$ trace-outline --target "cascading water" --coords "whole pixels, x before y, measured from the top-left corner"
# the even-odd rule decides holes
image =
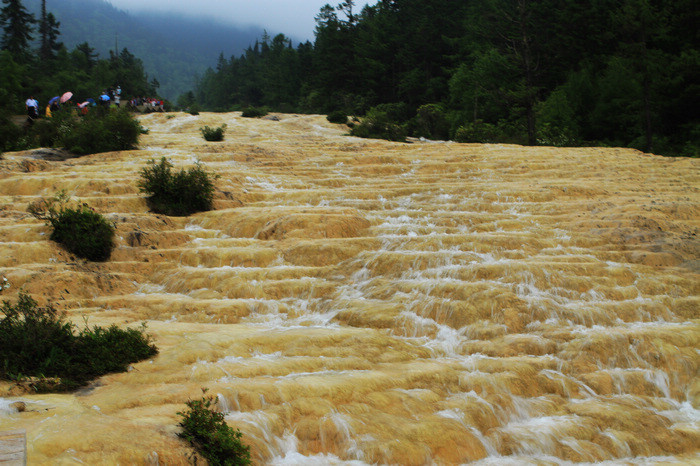
[[[350,138],[319,116],[281,116],[281,121],[247,120],[231,113],[142,117],[151,134],[144,136],[143,150],[90,156],[63,162],[36,161],[26,173],[28,154],[6,154],[0,177],[3,205],[0,273],[16,288],[59,304],[76,322],[134,324],[146,319],[161,353],[126,373],[106,376],[90,389],[67,395],[21,395],[29,410],[20,414],[7,407],[17,397],[8,386],[0,403],[0,430],[27,428],[29,462],[187,463],[187,448],[176,439],[177,412],[204,387],[214,394],[229,423],[242,431],[257,464],[558,464],[607,461],[629,464],[700,461],[699,296],[700,162],[687,159],[669,160],[628,150],[525,148],[501,145],[401,144]],[[47,240],[46,228],[25,213],[28,202],[62,188],[109,216],[118,227],[119,247],[106,264],[80,264]],[[148,159],[163,156],[182,166],[198,159],[218,175],[216,209],[184,219],[150,215],[133,179]],[[225,143],[204,143],[197,128],[228,123]],[[128,240],[134,231],[140,231],[138,244]]]

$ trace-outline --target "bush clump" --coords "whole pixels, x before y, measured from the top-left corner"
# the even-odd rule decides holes
[[[418,108],[416,116],[411,120],[412,134],[417,137],[421,137],[436,140],[445,140],[449,138],[449,134],[450,126],[445,111],[441,105],[437,104],[426,104]]]
[[[257,118],[262,117],[268,114],[268,112],[265,108],[257,107],[247,107],[242,110],[242,117],[253,118]]]
[[[387,106],[380,105],[369,110],[358,126],[356,124],[351,130],[350,134],[354,136],[365,138],[386,139],[386,140],[404,142],[406,141],[407,133],[405,126],[398,123],[396,119],[394,109]]]
[[[81,117],[74,116],[69,110],[61,110],[53,112],[51,118],[40,119],[22,128],[15,125],[7,118],[0,118],[0,150],[23,150],[35,147],[61,147],[77,155],[82,155],[112,151],[133,149],[138,142],[138,138],[144,131],[140,124],[127,109],[107,110],[99,108]]]
[[[164,156],[157,164],[153,159],[149,161],[147,166],[142,169],[139,184],[140,191],[148,195],[147,201],[151,210],[158,213],[175,216],[186,216],[196,212],[211,210],[213,202],[214,188],[213,180],[215,177],[204,170],[199,162],[187,170],[183,170],[174,173],[172,170],[173,166]]]
[[[70,252],[82,258],[93,261],[104,261],[108,260],[115,245],[114,239],[115,233],[114,226],[100,214],[96,212],[86,204],[82,204],[76,207],[67,207],[68,197],[65,192],[61,192],[54,198],[29,205],[29,212],[36,217],[45,220],[53,229],[50,239],[61,244]]]
[[[179,424],[183,431],[177,435],[187,441],[203,457],[212,465],[250,465],[250,448],[241,442],[242,433],[226,424],[223,414],[212,409],[213,397],[206,395],[206,390],[202,390],[205,395],[200,400],[188,400],[186,404],[189,411],[176,413],[183,418]]]
[[[347,114],[343,111],[334,111],[327,115],[326,119],[331,123],[342,124],[346,124],[348,123],[348,119]]]
[[[75,154],[81,155],[112,151],[128,150],[135,148],[143,128],[127,109],[118,109],[105,112],[94,111],[81,118],[71,131],[61,137],[62,147]]]
[[[0,378],[24,383],[38,392],[73,390],[86,384],[91,380],[107,373],[127,371],[129,364],[157,355],[158,351],[145,332],[145,325],[138,329],[121,329],[114,325],[107,328],[100,327],[86,328],[77,332],[74,324],[64,321],[65,315],[51,305],[42,308],[27,294],[20,292],[16,305],[4,300],[0,313],[5,316],[0,320]]]
[[[20,127],[16,125],[5,115],[0,115],[0,153],[4,151],[11,151],[23,149],[21,140],[24,133]]]
[[[205,126],[202,128],[200,128],[200,133],[201,132],[205,140],[210,141],[224,141],[224,133],[227,126],[225,123],[221,126],[216,128],[210,128],[209,126]]]

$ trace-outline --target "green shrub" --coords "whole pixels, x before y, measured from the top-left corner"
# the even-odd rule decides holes
[[[20,144],[19,143],[23,133],[22,129],[13,123],[10,119],[5,116],[0,115],[0,152],[5,151],[16,151]]]
[[[214,187],[213,180],[214,176],[207,173],[198,161],[192,168],[173,173],[172,169],[173,165],[164,156],[158,164],[153,160],[149,161],[148,165],[141,170],[141,179],[139,183],[140,191],[148,195],[147,203],[154,212],[175,216],[185,216],[197,212],[211,210],[213,201]]]
[[[413,136],[439,140],[445,140],[449,138],[449,124],[444,109],[439,104],[426,104],[418,108],[417,113],[411,122]]]
[[[240,441],[242,435],[240,431],[227,425],[223,414],[215,411],[211,407],[213,403],[213,397],[206,395],[206,390],[202,390],[205,395],[199,400],[189,400],[185,403],[190,410],[176,413],[182,418],[179,424],[183,431],[177,435],[187,441],[202,456],[212,465],[250,465],[250,449]]]
[[[15,305],[5,300],[0,310],[4,316],[0,322],[0,378],[26,383],[38,392],[71,390],[87,384],[90,380],[110,372],[122,372],[127,370],[129,364],[154,356],[158,351],[145,333],[145,325],[140,329],[121,329],[114,325],[107,328],[100,327],[86,328],[78,332],[72,323],[63,321],[65,316],[51,305],[39,307],[33,299],[21,291]]]
[[[367,114],[362,120],[360,124],[353,127],[350,134],[354,136],[366,138],[387,139],[387,140],[405,142],[407,134],[405,127],[399,124],[390,117],[390,112],[382,108],[382,106],[378,106],[369,110]]]
[[[333,112],[332,112],[326,117],[329,122],[334,123],[341,124],[345,124],[348,122],[348,118],[346,113],[342,111],[335,111]]]
[[[194,102],[186,109],[187,113],[191,114],[191,115],[195,116],[199,115],[200,110],[200,106],[195,102]]]
[[[80,119],[74,128],[62,135],[60,144],[70,152],[81,155],[112,151],[134,149],[143,130],[139,123],[126,108],[104,112],[94,111]]]
[[[494,143],[499,141],[500,133],[497,126],[477,120],[476,122],[466,124],[458,128],[455,134],[455,141],[463,143]]]
[[[60,126],[50,119],[40,119],[34,123],[31,131],[34,143],[39,147],[53,147],[56,142],[60,140],[58,130]]]
[[[201,132],[205,140],[210,141],[224,141],[224,132],[227,125],[223,124],[222,126],[215,128],[210,128],[209,126],[205,126],[202,128],[200,128],[200,133]]]
[[[46,220],[53,229],[50,239],[61,244],[70,252],[80,257],[93,261],[104,261],[108,260],[115,245],[114,240],[115,233],[114,226],[101,215],[85,204],[82,204],[75,208],[67,207],[68,198],[63,191],[52,199],[44,200],[29,206],[29,210],[35,217]]]
[[[265,108],[259,107],[245,107],[242,112],[242,117],[251,118],[257,118],[262,117],[268,114],[268,112]]]

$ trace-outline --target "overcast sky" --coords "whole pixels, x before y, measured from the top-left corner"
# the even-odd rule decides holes
[[[245,26],[250,25],[256,25],[267,29],[270,34],[281,33],[299,40],[313,40],[315,23],[314,19],[323,5],[328,4],[335,6],[343,0],[336,0],[332,1],[326,0],[108,0],[111,4],[120,9],[132,12],[152,10],[184,13],[189,15],[210,17],[226,23]],[[366,4],[376,4],[378,0],[356,0],[355,9],[358,14]]]

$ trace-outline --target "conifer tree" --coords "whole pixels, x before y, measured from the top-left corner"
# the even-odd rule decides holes
[[[33,30],[32,26],[36,21],[32,14],[28,12],[20,0],[3,0],[4,5],[0,11],[0,25],[3,30],[3,35],[0,41],[0,49],[9,51],[13,55],[15,59],[21,62],[27,61],[29,57],[29,44],[32,38],[31,34]]]
[[[46,0],[42,0],[41,13],[38,30],[40,38],[39,56],[43,62],[55,58],[55,54],[63,44],[58,41],[60,23],[56,19],[53,13],[46,13]]]

